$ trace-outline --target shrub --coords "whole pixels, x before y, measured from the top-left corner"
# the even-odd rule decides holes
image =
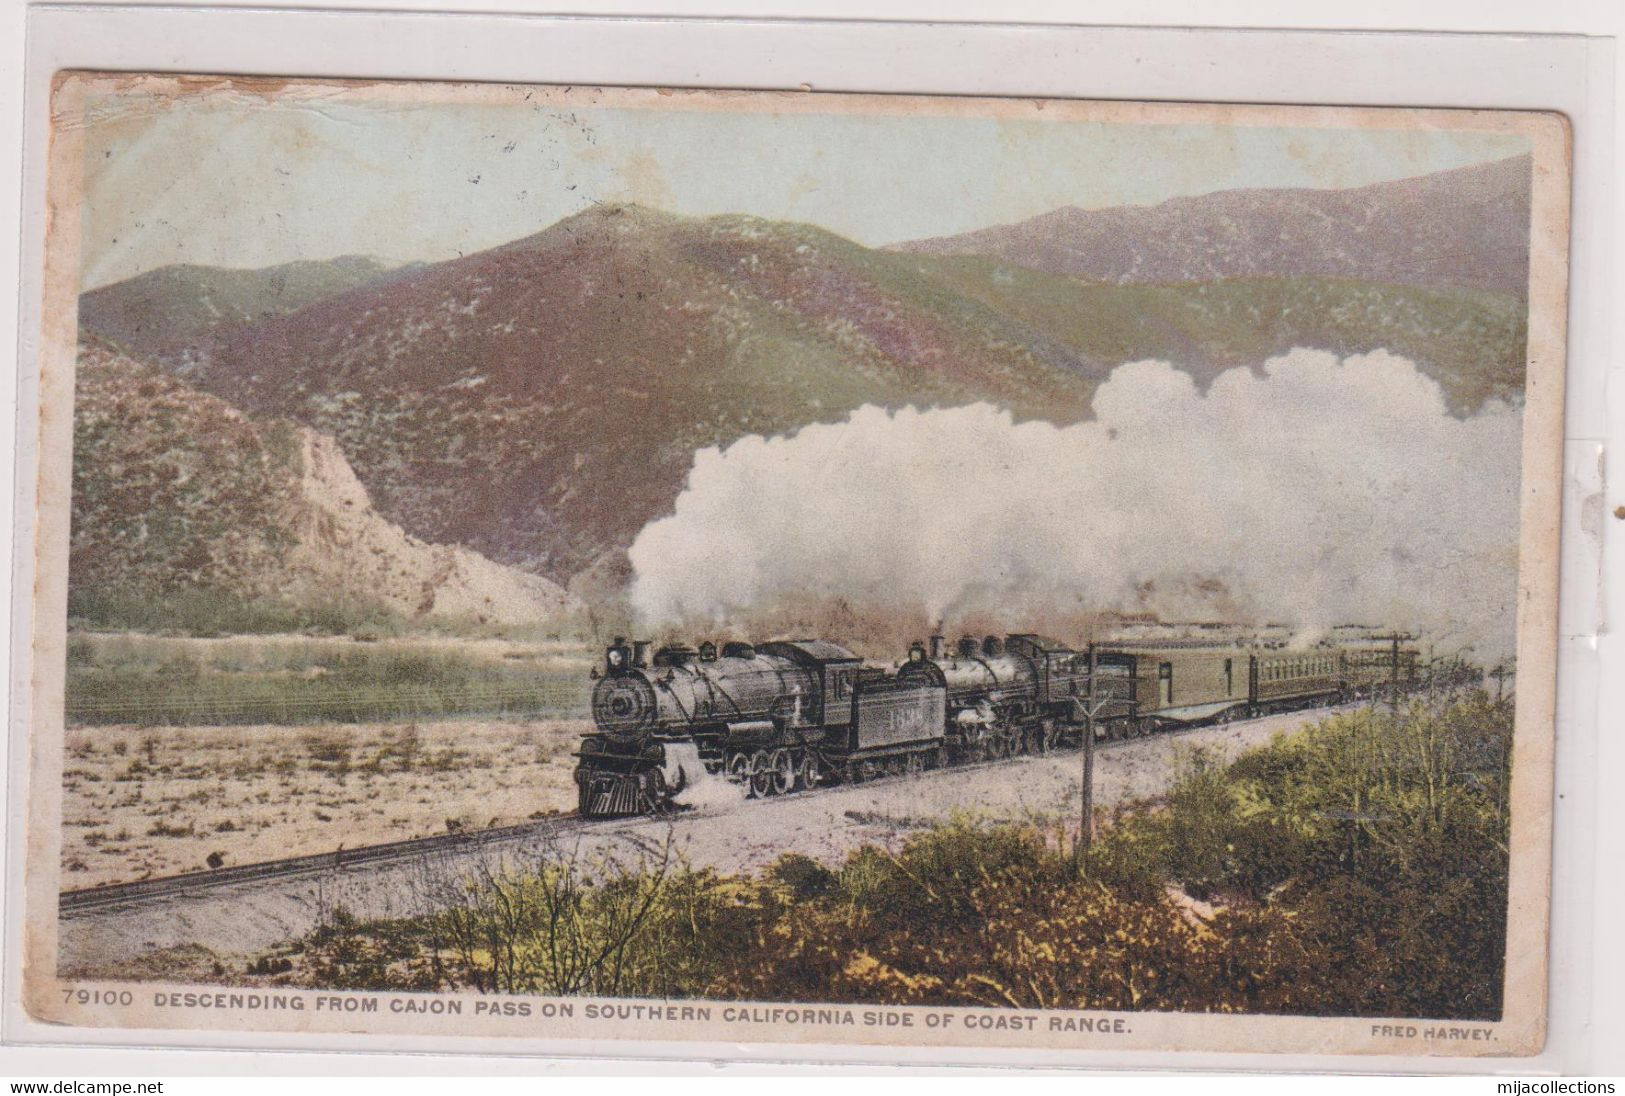
[[[426,983],[509,992],[1058,1008],[1478,1018],[1499,1017],[1506,915],[1506,789],[1511,710],[1471,696],[1436,710],[1418,704],[1396,717],[1370,712],[1338,716],[1224,766],[1199,753],[1187,755],[1165,801],[1115,812],[1081,867],[1052,847],[1037,828],[958,817],[910,836],[897,850],[865,845],[835,870],[790,853],[757,878],[730,878],[678,864],[668,843],[619,860],[548,849],[526,865],[486,868],[431,895],[436,913],[406,922],[367,927],[339,917],[307,940],[318,985],[398,987]]]
[[[784,886],[794,900],[805,900],[822,897],[835,891],[840,884],[837,875],[811,858],[794,852],[785,854],[768,870],[768,878]]]
[[[1008,824],[982,824],[966,815],[911,836],[897,855],[877,846],[865,846],[852,854],[839,873],[840,893],[854,905],[896,922],[911,924],[927,923],[958,927],[971,925],[979,915],[973,896],[977,888],[997,881],[1060,882],[1071,871],[1065,859],[1047,848],[1038,834],[1031,828]]]

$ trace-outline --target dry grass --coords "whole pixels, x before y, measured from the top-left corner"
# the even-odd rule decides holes
[[[494,720],[567,719],[585,715],[592,655],[578,644],[557,640],[522,642],[509,639],[418,635],[382,637],[360,631],[353,638],[274,635],[207,638],[105,633],[71,633],[67,653],[67,717],[70,725],[210,726],[224,724],[397,723],[458,717],[481,717]]]
[[[571,752],[587,724],[578,721],[453,723],[155,728],[124,726],[69,729],[64,764],[62,879],[64,888],[77,888],[203,869],[216,852],[228,866],[441,833],[450,827],[483,828],[574,809]]]

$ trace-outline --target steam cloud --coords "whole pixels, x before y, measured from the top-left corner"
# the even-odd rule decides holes
[[[862,614],[1016,627],[1070,613],[1151,612],[1166,620],[1270,621],[1311,629],[1360,622],[1422,629],[1445,650],[1472,642],[1485,657],[1510,652],[1515,603],[1521,411],[1494,401],[1466,420],[1450,415],[1438,385],[1405,359],[1383,352],[1341,359],[1325,352],[1297,350],[1253,368],[1227,370],[1203,393],[1190,375],[1164,362],[1142,361],[1119,366],[1094,395],[1095,420],[1067,427],[1024,421],[986,404],[934,410],[860,408],[841,423],[809,425],[788,437],[749,436],[725,448],[700,450],[673,515],[646,525],[631,548],[633,605],[647,626],[747,623],[784,605],[836,600]]]

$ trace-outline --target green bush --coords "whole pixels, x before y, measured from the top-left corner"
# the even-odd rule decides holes
[[[798,853],[785,853],[768,871],[768,878],[782,885],[794,900],[806,900],[823,897],[832,893],[839,887],[840,881],[837,875],[811,858]]]
[[[878,846],[865,846],[853,853],[839,873],[839,895],[859,908],[899,923],[968,926],[978,914],[973,897],[978,888],[999,881],[1061,882],[1070,870],[1064,857],[1046,848],[1032,829],[1008,824],[982,824],[966,815],[912,835],[896,855]]]

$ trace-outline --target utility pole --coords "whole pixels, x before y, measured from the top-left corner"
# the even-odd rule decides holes
[[[1092,641],[1087,645],[1088,669],[1088,698],[1084,710],[1084,738],[1080,828],[1077,859],[1081,869],[1092,842],[1093,793],[1093,781],[1095,742],[1094,721],[1097,704],[1096,692],[1098,660],[1096,644]]]
[[[1390,702],[1391,714],[1397,717],[1398,709],[1399,642],[1399,635],[1396,631],[1391,638],[1391,679]]]
[[[1496,704],[1501,704],[1503,700],[1504,684],[1507,678],[1515,676],[1515,671],[1508,669],[1504,664],[1498,666],[1488,675],[1496,680]]]
[[[1375,637],[1376,639],[1388,641],[1390,645],[1389,659],[1390,665],[1390,712],[1397,718],[1399,703],[1399,694],[1400,644],[1402,640],[1410,640],[1411,636],[1396,631],[1389,635]]]

